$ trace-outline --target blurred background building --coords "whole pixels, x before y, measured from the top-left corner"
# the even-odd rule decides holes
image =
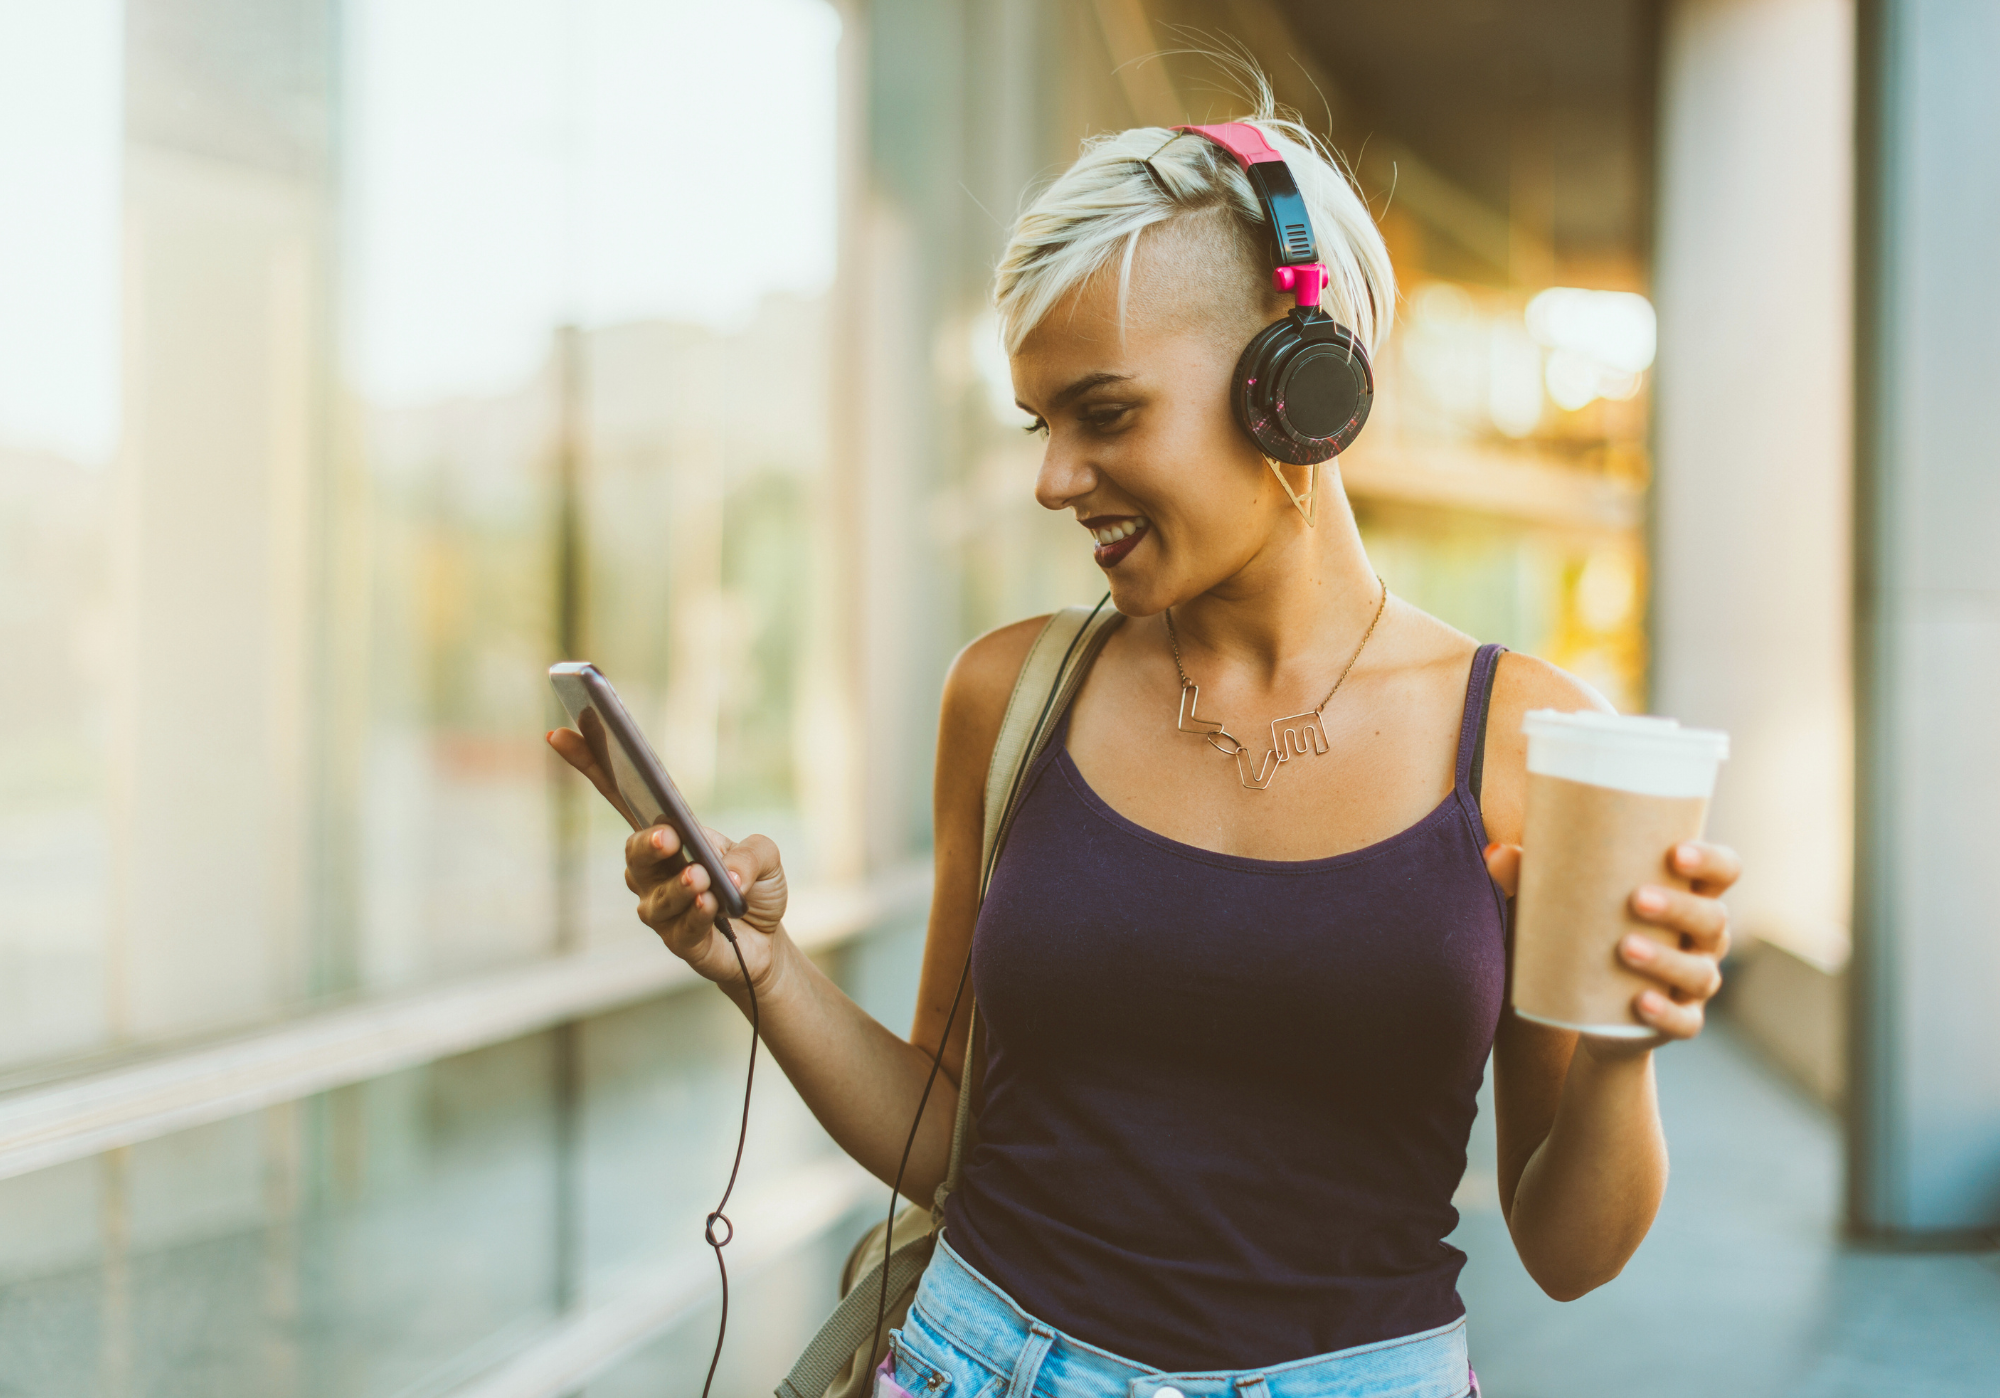
[[[1735,1393],[1987,1393],[1999,1358],[2000,1080],[2000,924],[1981,886],[2000,751],[1985,703],[2000,655],[1992,396],[2000,319],[2000,15],[1977,0],[1322,0],[65,0],[0,0],[0,1096],[0,1394],[468,1396],[693,1392],[713,1334],[715,1281],[699,1227],[725,1172],[746,1027],[633,924],[616,820],[546,755],[549,662],[588,656],[614,677],[714,825],[775,834],[798,886],[793,927],[865,1006],[906,1023],[924,909],[935,697],[950,655],[985,628],[1101,592],[1073,530],[1042,511],[985,290],[1011,214],[1095,132],[1235,114],[1228,73],[1193,50],[1237,44],[1349,161],[1387,236],[1404,290],[1372,426],[1341,469],[1389,586],[1466,630],[1566,665],[1618,704],[1730,728],[1736,743],[1711,826],[1749,858],[1724,1025],[1662,1063],[1678,1166],[1668,1213],[1625,1281],[1567,1310],[1536,1296],[1507,1253],[1483,1137],[1461,1194],[1476,1356],[1494,1394],[1676,1393],[1736,1374]],[[771,1072],[760,1084],[732,1266],[740,1280],[719,1393],[766,1392],[833,1297],[837,1259],[882,1201]],[[1842,1234],[1962,1249],[1918,1260],[1842,1246]],[[1642,1323],[1671,1309],[1706,1328],[1694,1346]]]

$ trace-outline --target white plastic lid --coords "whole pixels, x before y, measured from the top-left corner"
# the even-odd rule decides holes
[[[1717,730],[1685,729],[1669,718],[1541,709],[1526,714],[1522,725],[1528,739],[1527,767],[1530,772],[1647,795],[1706,798],[1712,795],[1718,765],[1728,757],[1728,734]]]

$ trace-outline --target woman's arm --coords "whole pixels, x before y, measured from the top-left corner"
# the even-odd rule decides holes
[[[1655,1091],[1651,1044],[1583,1037],[1523,1020],[1505,1008],[1495,1040],[1495,1101],[1501,1207],[1524,1265],[1546,1292],[1559,1300],[1574,1299],[1617,1276],[1651,1226],[1667,1181],[1667,1152]],[[1736,856],[1721,847],[1693,843],[1662,854],[1694,886],[1691,893],[1663,884],[1633,891],[1634,915],[1681,933],[1680,951],[1638,937],[1628,938],[1620,952],[1628,966],[1661,982],[1635,999],[1635,1013],[1665,1040],[1690,1038],[1701,1031],[1705,1003],[1721,985],[1717,964],[1728,948],[1727,919],[1718,897],[1737,878]],[[1531,708],[1608,710],[1610,706],[1581,682],[1537,660],[1510,654],[1501,660],[1488,728],[1481,807],[1490,839],[1488,870],[1511,897],[1518,879],[1526,781],[1526,742],[1520,719]]]
[[[936,877],[912,1042],[901,1039],[854,1004],[787,935],[782,922],[788,892],[778,848],[763,835],[738,842],[707,832],[732,878],[745,892],[748,915],[736,924],[743,960],[756,994],[763,1042],[822,1125],[852,1157],[887,1183],[896,1173],[976,920],[985,774],[1012,686],[1041,623],[1040,618],[990,633],[960,653],[945,682],[935,786]],[[627,842],[627,885],[639,898],[638,916],[701,975],[715,982],[747,1013],[749,1000],[735,952],[712,926],[717,907],[705,869],[680,863],[678,837],[666,826],[636,831]],[[904,1176],[903,1193],[912,1199],[929,1200],[947,1167],[967,1016],[962,1004]],[[617,805],[614,790],[578,734],[558,729],[549,742]]]

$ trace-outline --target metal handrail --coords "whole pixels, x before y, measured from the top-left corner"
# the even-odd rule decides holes
[[[476,1378],[449,1389],[441,1398],[556,1398],[578,1391],[589,1381],[664,1332],[694,1317],[717,1298],[717,1276],[712,1254],[698,1247],[604,1282],[596,1299],[557,1319],[541,1336]],[[731,1250],[731,1277],[741,1281],[796,1255],[865,1203],[879,1204],[883,1185],[847,1158],[836,1156],[796,1167],[748,1195],[733,1213],[742,1221],[741,1238]]]
[[[304,1014],[276,1025],[153,1054],[115,1067],[87,1070],[0,1096],[0,1179],[10,1178],[468,1051],[658,996],[697,979],[692,971],[646,936],[528,963],[438,987]],[[888,919],[920,911],[928,899],[931,875],[928,864],[904,868],[865,883],[796,891],[785,921],[790,937],[805,950],[828,949]]]

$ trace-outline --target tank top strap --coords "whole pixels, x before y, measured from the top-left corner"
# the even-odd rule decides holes
[[[1029,767],[1024,777],[1018,800],[1025,801],[1028,793],[1041,780],[1044,773],[1066,753],[1073,704],[1064,707],[1051,730],[1049,740]]]
[[[1499,657],[1507,648],[1497,642],[1480,646],[1475,654],[1469,673],[1462,717],[1455,771],[1454,789],[1477,805],[1483,765],[1483,752],[1489,705]]]

